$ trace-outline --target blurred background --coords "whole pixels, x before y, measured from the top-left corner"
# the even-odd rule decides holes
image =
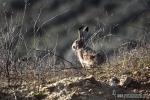
[[[25,45],[20,44],[18,41],[16,45],[17,51],[16,56],[22,56],[26,54],[30,48],[38,50],[48,50],[46,49],[54,50],[56,54],[72,62],[73,55],[74,55],[71,49],[72,42],[77,38],[77,33],[78,29],[81,25],[85,25],[89,27],[89,32],[87,35],[87,37],[93,36],[88,43],[94,50],[98,51],[100,50],[109,51],[116,48],[119,48],[121,44],[127,41],[135,41],[144,40],[145,42],[149,42],[150,34],[150,0],[0,0],[0,23],[1,33],[10,31],[14,34],[20,33],[22,34]]]

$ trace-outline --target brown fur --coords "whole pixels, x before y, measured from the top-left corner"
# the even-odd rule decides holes
[[[84,41],[85,43],[84,35],[88,29],[87,28],[86,26],[85,28],[79,29],[79,34],[80,32],[78,39],[73,42],[72,46],[72,50],[76,53],[79,60],[83,68],[84,67],[89,68],[93,67],[97,67],[106,61],[106,57],[104,53],[103,52],[97,53],[92,49],[90,47],[86,47]],[[82,30],[83,29],[85,30]]]

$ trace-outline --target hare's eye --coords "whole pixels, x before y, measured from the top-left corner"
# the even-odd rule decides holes
[[[73,46],[74,49],[76,49],[76,46]]]

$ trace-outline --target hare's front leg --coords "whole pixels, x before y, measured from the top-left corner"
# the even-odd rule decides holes
[[[82,67],[85,68],[86,68],[85,64],[83,63],[81,63]]]
[[[85,77],[87,74],[87,70],[85,64],[81,62],[82,68],[82,73]]]

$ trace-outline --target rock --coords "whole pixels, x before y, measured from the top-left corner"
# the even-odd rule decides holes
[[[119,82],[119,79],[116,77],[112,77],[109,81],[109,85],[113,87],[117,86]]]
[[[122,75],[120,79],[120,81],[119,85],[124,87],[127,88],[139,88],[140,86],[139,82],[132,78],[127,76],[128,75]]]
[[[140,76],[141,74],[142,73],[138,71],[134,71],[133,74],[133,75]]]
[[[132,78],[127,76],[128,75],[122,75],[120,79],[120,81],[119,85],[124,86],[126,86],[131,83],[133,79]]]
[[[34,91],[32,91],[26,96],[28,97],[32,97],[34,95]]]
[[[83,97],[87,97],[85,96],[88,95],[92,97],[93,99],[93,95],[99,94],[99,91],[101,95],[103,93],[103,89],[101,89],[102,87],[100,86],[102,86],[100,82],[96,80],[93,76],[90,76],[86,77],[75,77],[65,78],[52,84],[50,84],[40,89],[45,93],[45,91],[48,96],[47,97],[48,100],[70,100],[75,99],[75,100]]]

